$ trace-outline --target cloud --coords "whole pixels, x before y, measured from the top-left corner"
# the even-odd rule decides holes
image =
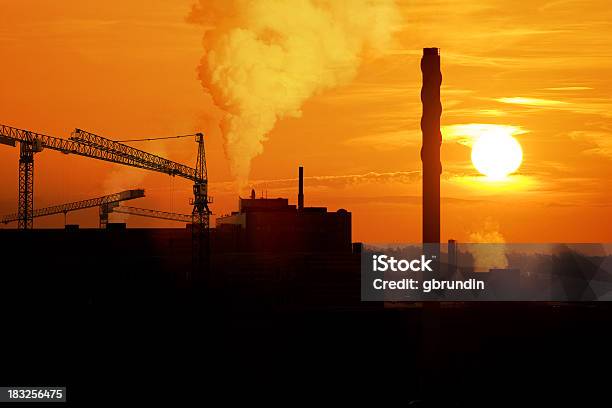
[[[612,159],[612,132],[604,131],[580,130],[582,131],[573,131],[568,134],[573,140],[582,140],[595,146],[583,151],[585,154],[595,154]]]
[[[569,112],[577,114],[595,115],[608,118],[612,116],[612,104],[609,98],[578,98],[574,97],[569,101],[564,101],[530,97],[504,97],[502,98],[494,98],[495,101],[506,104],[526,107],[530,109],[545,109]]]
[[[360,145],[377,150],[391,150],[411,146],[415,146],[419,144],[421,139],[421,130],[400,130],[397,131],[357,137],[345,140],[344,144],[351,146]]]
[[[476,140],[482,136],[508,136],[512,137],[529,132],[520,126],[508,125],[473,123],[469,123],[467,124],[458,124],[443,126],[441,129],[444,141],[456,142],[466,146],[471,147]]]
[[[398,183],[409,184],[421,180],[421,171],[398,171],[396,172],[371,172],[360,174],[337,175],[317,176],[308,176],[304,178],[307,183],[309,188],[314,187],[343,188],[350,185],[365,184]],[[298,178],[286,178],[283,179],[249,180],[247,184],[248,186],[257,190],[264,188],[268,190],[276,189],[293,188],[297,186]],[[232,182],[223,182],[214,184],[218,193],[235,193],[235,184]]]
[[[495,99],[497,101],[502,103],[523,105],[541,107],[553,107],[566,106],[570,103],[561,101],[537,98],[523,97],[504,97]]]
[[[592,87],[582,86],[567,86],[563,87],[555,87],[543,88],[543,90],[556,91],[575,91],[590,90],[594,89]]]
[[[443,55],[445,64],[462,66],[477,67],[507,67],[510,65],[522,66],[522,60],[518,58],[506,57],[495,57],[484,55],[475,55],[464,53],[460,53],[445,49]],[[422,54],[422,50],[414,50],[397,49],[385,52],[387,55],[400,56],[406,55],[409,56],[419,56]]]
[[[422,196],[402,195],[381,195],[379,196],[366,196],[346,197],[341,200],[348,202],[352,204],[393,204],[422,206]],[[441,197],[441,201],[443,204],[471,206],[477,204],[487,203],[491,201],[484,199],[463,199],[452,197]]]
[[[472,194],[493,194],[498,195],[502,194],[507,196],[513,194],[535,193],[537,195],[541,193],[540,187],[543,183],[541,179],[535,176],[520,174],[509,175],[503,180],[491,180],[488,176],[467,174],[465,175],[455,175],[450,177],[449,180],[452,184],[469,189]]]

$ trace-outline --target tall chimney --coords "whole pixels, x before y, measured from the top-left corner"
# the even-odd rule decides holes
[[[442,139],[440,128],[440,118],[442,110],[440,98],[440,89],[442,78],[440,67],[439,48],[424,48],[421,63],[421,68],[423,80],[421,92],[422,108],[421,128],[422,132],[422,147],[421,151],[422,169],[422,193],[423,243],[440,243],[440,177],[441,173],[440,150]]]
[[[298,209],[301,209],[300,210],[304,208],[304,202],[303,181],[303,166],[299,166],[299,182],[298,203]]]

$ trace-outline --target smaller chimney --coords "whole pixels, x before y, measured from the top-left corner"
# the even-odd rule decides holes
[[[256,198],[256,194],[254,189],[252,189],[250,197],[251,199],[255,199]]]
[[[451,277],[457,272],[458,268],[458,258],[457,241],[453,239],[449,239],[447,248],[448,252],[448,267],[449,277]]]
[[[299,166],[299,182],[298,203],[298,209],[300,210],[304,208],[304,202],[303,181],[303,166]]]

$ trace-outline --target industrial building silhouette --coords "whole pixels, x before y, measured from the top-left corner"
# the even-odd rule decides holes
[[[257,198],[253,189],[249,198],[239,198],[239,210],[228,215],[217,218],[215,235],[223,245],[219,245],[220,251],[271,252],[341,252],[350,253],[352,248],[351,233],[351,213],[344,209],[329,213],[326,207],[304,207],[304,188],[303,167],[299,166],[298,205],[290,205],[287,198]]]

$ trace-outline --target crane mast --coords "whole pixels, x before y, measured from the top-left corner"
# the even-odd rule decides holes
[[[193,190],[194,198],[192,199],[194,222],[199,225],[208,227],[209,223],[209,219],[210,211],[208,205],[210,203],[208,195],[207,176],[207,171],[205,155],[204,139],[202,133],[196,133],[196,142],[198,145],[198,152],[196,160],[194,185],[193,186]]]
[[[193,263],[199,270],[203,265],[207,266],[209,262],[208,256],[210,252],[210,239],[209,228],[210,210],[208,204],[212,202],[208,196],[208,187],[207,170],[205,154],[204,138],[202,132],[195,135],[198,148],[195,170],[195,178],[193,188],[194,197],[192,201],[193,208],[192,213],[192,249]]]
[[[34,154],[39,148],[39,144],[35,143],[31,136],[27,134],[28,142],[20,144],[19,173],[18,218],[18,229],[31,229],[33,226],[33,190],[34,168]]]

